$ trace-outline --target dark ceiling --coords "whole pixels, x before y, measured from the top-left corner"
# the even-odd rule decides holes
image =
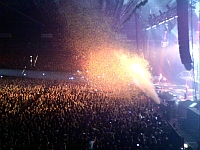
[[[55,16],[60,14],[59,13],[59,7],[66,1],[62,0],[42,0],[44,1],[36,0],[0,0],[0,16],[1,32],[9,32],[17,29],[26,27],[28,28],[33,27],[37,27],[46,26],[47,28],[53,24],[57,23],[56,22]],[[105,2],[107,3],[104,3],[105,1],[98,0],[100,9],[104,9],[104,7],[109,11],[121,11],[119,15],[124,16],[123,21],[130,19],[137,9],[135,8],[146,7],[144,11],[143,9],[143,14],[144,20],[149,11],[156,11],[155,9],[165,8],[166,4],[170,4],[175,0],[167,0],[160,2],[157,0],[153,2],[153,0],[151,3],[151,0],[147,1],[143,1],[142,5],[142,1],[138,0],[110,0]],[[89,2],[93,2],[90,0],[86,1]],[[125,9],[128,12],[124,12]],[[115,8],[116,9],[111,9],[111,8]],[[85,3],[87,2],[83,2],[81,3]],[[104,5],[106,4],[107,6]]]
[[[35,27],[35,28],[39,27],[46,26],[50,25],[54,20],[53,21],[53,17],[55,14],[56,9],[54,1],[50,1],[47,3],[44,1],[40,3],[39,4],[37,0],[1,0],[0,3],[0,18],[1,28],[1,32],[9,32],[10,29],[12,33],[13,30],[17,30],[20,28],[30,28]],[[46,8],[46,5],[50,6],[48,7],[50,8]],[[53,10],[52,7],[52,6],[54,6]]]
[[[66,3],[75,5],[78,3],[85,6],[83,7],[88,7],[88,6],[92,7],[94,1],[90,0],[85,1],[81,0],[74,1],[66,0],[68,1],[62,0],[5,0],[0,0],[0,33],[15,33],[20,34],[23,32],[28,32],[32,34],[37,34],[34,32],[39,31],[50,32],[59,26],[58,20],[57,19],[60,14],[60,10]],[[163,11],[167,11],[166,5],[172,7],[176,6],[176,0],[95,0],[98,4],[98,9],[103,11],[110,15],[116,15],[120,23],[119,26],[127,24],[132,18],[132,22],[134,24],[136,20],[133,19],[135,12],[141,12],[141,17],[142,23],[147,21],[148,17],[150,13],[152,14],[159,15],[159,10]],[[127,31],[133,27],[127,26]],[[197,0],[193,0],[194,2],[199,1]]]

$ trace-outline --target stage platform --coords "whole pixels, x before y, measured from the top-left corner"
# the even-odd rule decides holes
[[[156,84],[154,85],[157,92],[161,100],[161,104],[168,109],[170,109],[171,115],[169,121],[171,125],[171,126],[176,125],[175,129],[180,136],[184,138],[185,142],[194,150],[196,150],[197,146],[197,142],[200,137],[200,105],[199,107],[200,100],[200,96],[199,91],[191,88],[187,89],[187,94],[185,89],[185,85],[178,85],[167,83],[163,83],[165,84]]]

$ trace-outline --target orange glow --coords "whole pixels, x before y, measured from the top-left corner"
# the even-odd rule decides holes
[[[149,69],[150,67],[148,61],[134,54],[130,54],[129,52],[122,50],[115,50],[107,48],[103,48],[105,49],[95,52],[90,53],[86,62],[85,70],[88,70],[86,76],[91,82],[91,84],[100,90],[106,90],[117,91],[119,95],[120,94],[126,95],[130,96],[133,91],[135,85],[136,86],[140,89],[140,90],[144,92],[149,96],[153,98],[157,103],[160,103],[159,99],[156,94],[152,83],[151,76]]]
[[[109,17],[104,16],[94,9],[87,9],[80,7],[77,9],[71,8],[71,5],[67,5],[62,9],[63,17],[66,21],[66,29],[67,33],[65,34],[70,36],[66,40],[66,46],[71,52],[71,53],[76,55],[76,64],[72,64],[80,69],[83,74],[82,74],[94,88],[93,89],[110,91],[121,97],[130,97],[139,91],[139,92],[143,91],[144,92],[158,103],[160,102],[158,98],[154,88],[149,70],[150,67],[148,61],[132,53],[134,50],[134,45],[127,44],[124,39],[116,38],[120,35],[113,30],[113,20]]]

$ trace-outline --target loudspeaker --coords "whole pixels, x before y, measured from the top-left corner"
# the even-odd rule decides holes
[[[177,17],[178,32],[179,50],[179,52],[182,64],[185,66],[185,69],[190,71],[193,67],[192,65],[192,61],[190,53],[189,39],[189,35],[188,18],[188,0],[177,0],[177,11],[178,19]]]

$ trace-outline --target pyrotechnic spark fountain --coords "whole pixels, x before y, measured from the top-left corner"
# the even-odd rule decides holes
[[[100,90],[111,90],[112,92],[116,92],[120,96],[131,96],[131,92],[132,93],[136,92],[135,87],[137,86],[140,90],[144,92],[150,97],[156,101],[154,102],[160,103],[159,98],[158,98],[153,86],[149,69],[150,67],[148,61],[138,56],[132,52],[126,47],[122,41],[116,41],[115,37],[116,33],[112,29],[112,23],[111,19],[104,16],[97,10],[91,9],[96,7],[92,6],[92,8],[83,8],[80,6],[75,10],[68,5],[59,11],[63,12],[65,18],[68,22],[66,26],[67,34],[71,36],[67,40],[67,44],[68,48],[72,49],[72,53],[73,53],[77,56],[75,57],[83,60],[79,60],[81,63],[81,68],[82,72],[85,72],[85,76],[92,85],[96,88]]]
[[[87,78],[94,84],[97,89],[104,90],[111,90],[116,92],[116,91],[126,97],[131,96],[131,93],[135,92],[134,87],[135,86],[137,86],[141,91],[147,93],[145,94],[155,100],[155,102],[160,103],[159,98],[158,98],[153,86],[150,72],[149,71],[150,66],[149,65],[148,61],[140,57],[135,54],[131,54],[122,50],[110,50],[106,49],[92,54],[88,59],[85,67],[88,69]]]

